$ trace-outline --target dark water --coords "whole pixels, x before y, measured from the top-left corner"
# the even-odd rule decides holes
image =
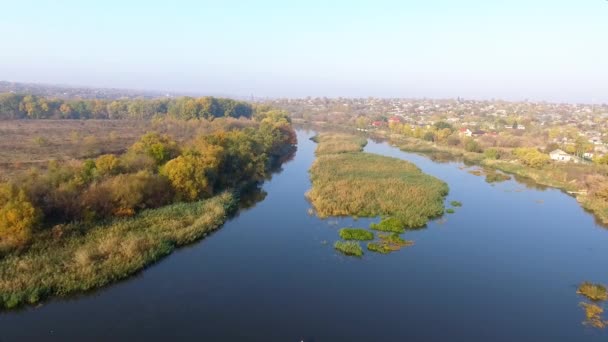
[[[608,333],[581,325],[584,315],[578,304],[583,299],[575,294],[577,284],[585,280],[608,283],[608,231],[596,225],[592,216],[581,209],[574,199],[556,190],[534,190],[514,181],[491,185],[459,168],[459,163],[438,164],[424,157],[401,152],[387,145],[370,142],[367,151],[411,160],[426,172],[445,180],[450,186],[449,200],[459,200],[464,204],[454,214],[430,223],[427,229],[406,233],[406,238],[415,240],[416,245],[390,255],[366,254],[361,260],[335,254],[332,245],[341,226],[366,226],[371,220],[334,219],[320,220],[307,214],[309,206],[303,195],[310,187],[307,171],[313,160],[314,144],[307,139],[313,133],[299,131],[299,151],[294,160],[284,165],[284,170],[263,186],[268,196],[227,223],[219,232],[189,248],[182,249],[133,278],[94,293],[67,300],[54,300],[40,307],[0,314],[0,341],[25,340],[136,340],[189,339],[203,341],[398,341],[413,340],[456,341],[606,341]]]

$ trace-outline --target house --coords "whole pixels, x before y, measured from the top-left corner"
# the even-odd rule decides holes
[[[470,137],[471,137],[473,133],[474,132],[467,128],[460,128],[459,131],[460,134],[463,135]]]
[[[551,159],[554,160],[562,162],[576,161],[576,158],[560,149],[557,149],[549,153]]]
[[[473,132],[468,136],[477,137],[486,135],[486,132],[482,130],[478,130]]]
[[[397,124],[401,123],[401,119],[398,117],[394,116],[388,119],[389,124]]]
[[[382,127],[384,124],[384,122],[380,121],[375,121],[370,124],[374,127]]]

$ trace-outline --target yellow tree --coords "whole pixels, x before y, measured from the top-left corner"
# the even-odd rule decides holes
[[[31,238],[32,232],[34,228],[38,223],[40,217],[37,211],[27,198],[24,192],[13,185],[9,184],[0,184],[0,251],[7,250],[26,244]]]

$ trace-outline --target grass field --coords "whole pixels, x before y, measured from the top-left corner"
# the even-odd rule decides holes
[[[10,254],[0,260],[0,308],[10,308],[27,303],[35,303],[49,296],[63,296],[73,293],[87,291],[130,276],[158,259],[171,253],[174,248],[194,242],[220,227],[224,222],[234,204],[233,194],[223,193],[207,200],[190,203],[180,203],[156,209],[144,211],[132,218],[115,220],[90,227],[80,224],[72,224],[55,227],[52,231],[45,232],[49,237],[37,239],[25,252]]]

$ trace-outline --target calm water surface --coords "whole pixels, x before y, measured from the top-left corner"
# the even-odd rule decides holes
[[[602,341],[608,339],[608,333],[581,325],[584,315],[578,304],[583,299],[576,295],[577,284],[585,280],[608,283],[608,231],[596,224],[592,216],[581,209],[574,199],[556,190],[536,191],[512,180],[491,186],[483,178],[467,173],[460,163],[435,163],[425,157],[402,152],[385,144],[370,142],[366,151],[410,160],[425,171],[447,182],[451,188],[448,200],[460,200],[464,205],[456,213],[430,223],[426,229],[406,233],[406,238],[415,240],[415,245],[390,255],[366,254],[361,260],[337,255],[332,246],[340,226],[366,226],[373,220],[348,218],[321,220],[306,213],[310,206],[303,195],[311,187],[307,171],[314,159],[315,144],[308,140],[314,132],[298,131],[299,145],[295,159],[284,165],[283,170],[263,185],[268,197],[229,222],[218,232],[197,244],[180,250],[131,279],[90,294],[68,299],[50,301],[39,307],[0,314],[0,341],[27,340],[127,340],[194,339],[202,341],[382,341],[428,340],[441,341]]]

